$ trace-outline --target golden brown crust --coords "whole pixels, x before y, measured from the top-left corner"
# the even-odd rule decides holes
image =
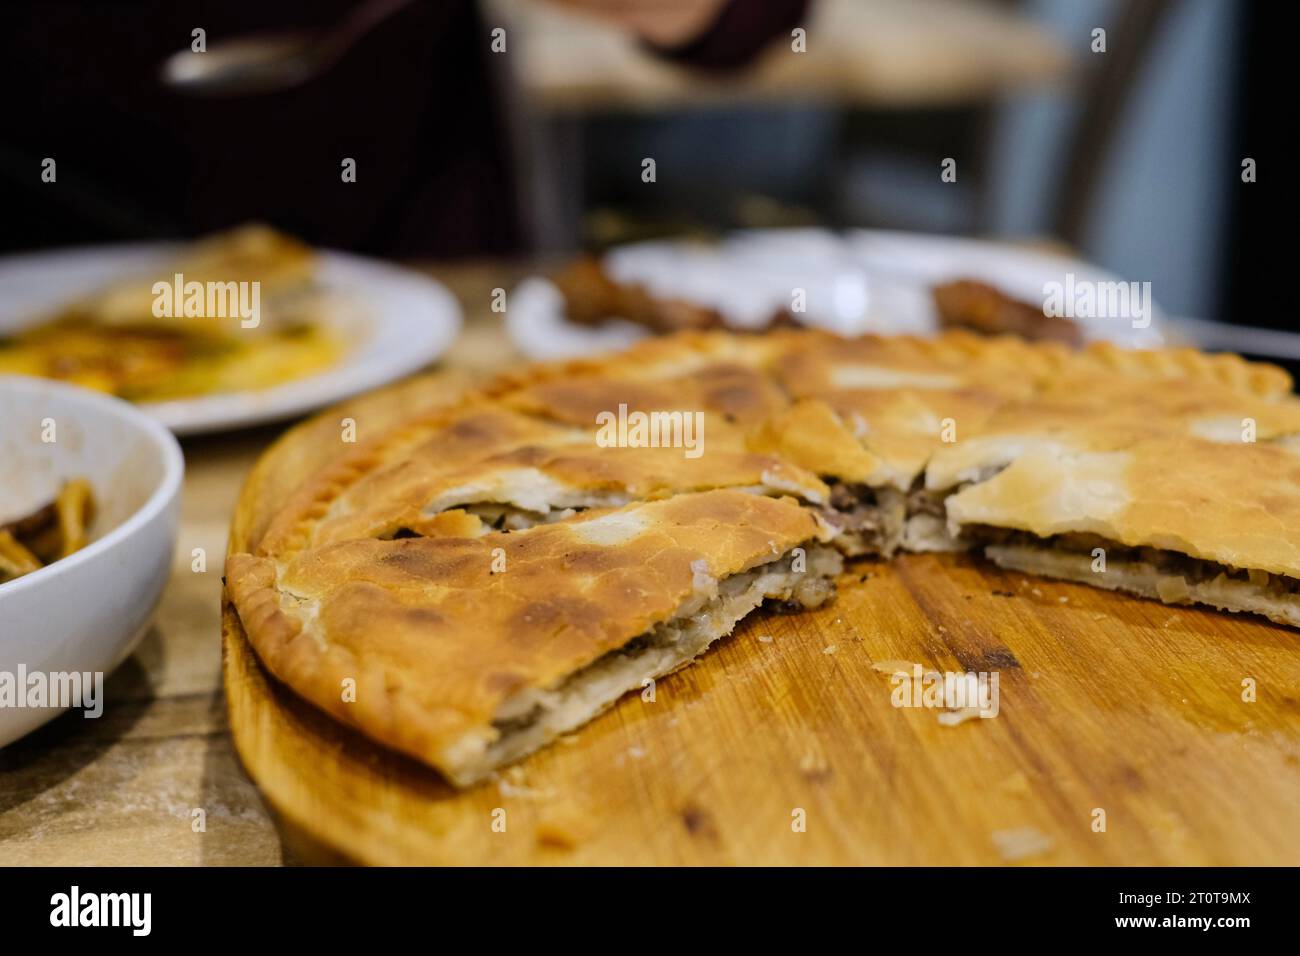
[[[270,670],[304,696],[378,740],[448,770],[450,748],[463,746],[463,736],[479,732],[490,741],[493,715],[507,696],[525,687],[546,687],[668,618],[699,588],[701,576],[719,580],[774,559],[821,532],[814,517],[792,500],[713,490],[639,505],[520,532],[479,537],[348,541],[305,552],[278,566],[269,558],[234,554],[227,563],[227,585],[251,641]]]
[[[1210,354],[1187,348],[1138,350],[1124,349],[1110,342],[1093,342],[1076,357],[1075,364],[1088,368],[1093,367],[1149,379],[1173,379],[1187,381],[1212,382],[1260,397],[1277,397],[1289,394],[1294,386],[1291,375],[1276,365],[1249,361],[1232,353]]]
[[[1243,444],[1225,455],[1221,446],[1192,436],[1143,437],[1106,452],[1062,445],[1028,450],[995,476],[965,489],[947,500],[948,517],[959,526],[982,525],[1023,530],[1043,538],[1065,533],[1091,533],[1122,546],[1163,549],[1232,567],[1300,577],[1300,457],[1266,443]]]
[[[867,449],[830,405],[818,399],[798,399],[784,410],[772,416],[750,435],[751,448],[769,453],[812,472],[847,483],[860,484],[887,484],[883,461]]]
[[[954,525],[987,524],[1047,535],[1069,531],[1101,534],[1122,545],[1163,548],[1237,567],[1300,574],[1300,457],[1283,444],[1300,433],[1300,403],[1286,392],[1286,373],[1239,359],[1174,350],[1133,353],[1095,344],[1083,350],[952,331],[936,339],[865,337],[848,341],[822,332],[784,330],[760,336],[694,333],[646,342],[621,355],[530,367],[463,394],[443,394],[373,428],[358,414],[359,445],[323,458],[260,532],[246,528],[255,547],[228,559],[228,590],[252,643],[270,670],[304,696],[381,742],[447,770],[491,741],[493,713],[512,692],[548,687],[674,614],[700,581],[733,575],[831,531],[818,517],[832,482],[909,491],[923,478],[936,491],[974,482],[947,500]],[[597,440],[597,415],[626,410],[698,413],[705,426],[703,453],[693,459],[677,447],[607,447]],[[545,524],[509,533],[492,530],[499,509],[516,509]],[[324,442],[339,423],[317,421]],[[344,681],[356,689],[355,702],[344,699]],[[494,556],[509,570],[493,574]]]

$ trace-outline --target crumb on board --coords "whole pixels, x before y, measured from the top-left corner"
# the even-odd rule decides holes
[[[923,666],[909,661],[899,660],[885,660],[871,663],[872,669],[878,672],[891,674],[898,673],[912,674],[916,667]]]
[[[1055,844],[1051,837],[1030,825],[1011,829],[992,831],[991,838],[998,852],[1004,860],[1013,862],[1045,854],[1051,851]]]
[[[764,635],[759,635],[757,639],[760,643],[769,644],[773,643],[773,637],[769,634],[762,634]]]
[[[977,707],[967,707],[953,710],[941,711],[938,715],[938,722],[943,726],[951,727],[959,725],[969,720],[981,717],[981,709]]]
[[[568,807],[561,809],[550,809],[543,813],[535,828],[535,839],[540,846],[564,850],[573,849],[589,835],[589,815],[578,812],[577,808]]]
[[[513,766],[496,776],[496,780],[498,791],[503,798],[515,798],[533,800],[546,800],[552,795],[549,790],[535,788],[529,785],[522,768],[518,766]]]
[[[829,773],[829,765],[819,746],[814,745],[804,753],[800,760],[799,769],[803,775],[816,777],[825,775]]]
[[[823,650],[823,654],[828,655],[834,655],[837,650],[837,645],[831,644],[833,645],[827,645]]]
[[[578,844],[577,835],[567,828],[548,821],[543,821],[536,826],[536,840],[539,845],[559,849],[572,849]]]

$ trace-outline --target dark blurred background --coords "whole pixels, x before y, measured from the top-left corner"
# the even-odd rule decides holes
[[[712,235],[738,227],[807,225],[879,227],[1011,238],[1059,247],[1152,286],[1166,312],[1284,328],[1296,326],[1270,284],[1288,271],[1297,202],[1282,143],[1295,123],[1281,75],[1292,40],[1290,4],[1204,0],[576,0],[564,3],[433,0],[369,5],[377,20],[308,80],[287,88],[233,95],[201,95],[160,82],[160,65],[203,28],[210,57],[230,37],[330,30],[368,6],[341,0],[196,2],[149,0],[9,0],[0,14],[0,84],[5,102],[0,134],[1,247],[13,251],[61,244],[199,234],[257,217],[318,243],[406,259],[551,255],[659,235]],[[940,162],[957,159],[957,183],[940,182]],[[357,160],[357,182],[341,182],[342,158]],[[1242,183],[1241,161],[1258,162],[1258,182]],[[40,180],[45,157],[57,161],[57,182]],[[653,187],[641,179],[646,156],[657,163]],[[1106,52],[1093,52],[1098,27],[1105,30]]]

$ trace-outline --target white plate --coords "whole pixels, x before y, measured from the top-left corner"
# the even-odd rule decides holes
[[[802,289],[805,299],[804,322],[841,333],[930,334],[939,328],[930,286],[957,278],[981,279],[1020,300],[1042,302],[1047,282],[1116,282],[1120,278],[1085,262],[1002,243],[898,232],[855,230],[840,234],[818,229],[739,232],[716,244],[670,241],[636,243],[611,250],[603,260],[610,275],[619,281],[640,284],[656,296],[681,298],[717,309],[734,325],[753,328],[764,325],[777,309],[791,309],[793,289]],[[566,322],[559,292],[546,280],[529,279],[516,290],[507,313],[507,327],[518,346],[531,357],[550,359],[625,346],[648,333],[631,323],[613,322],[595,330]],[[1079,319],[1085,338],[1110,340],[1133,348],[1161,345],[1163,314],[1153,305],[1150,327],[1139,329],[1121,319]]]
[[[373,388],[419,370],[440,355],[451,343],[460,328],[460,310],[454,297],[438,282],[408,270],[341,252],[321,251],[315,277],[328,293],[332,304],[328,321],[341,326],[354,345],[336,364],[316,374],[266,389],[214,394],[159,403],[142,403],[139,408],[180,435],[218,431],[289,418]],[[160,243],[73,249],[23,254],[0,259],[0,335],[41,320],[64,304],[133,273],[146,274],[153,267],[174,257],[180,246]]]

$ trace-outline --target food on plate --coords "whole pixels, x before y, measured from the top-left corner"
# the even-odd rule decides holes
[[[196,242],[173,261],[154,267],[144,276],[130,277],[66,306],[55,316],[0,338],[0,371],[64,380],[138,402],[155,402],[184,397],[267,387],[317,372],[340,358],[343,344],[325,321],[324,297],[313,282],[314,254],[307,246],[264,226],[249,225]]]
[[[974,279],[960,279],[934,286],[932,293],[942,328],[961,328],[988,335],[1011,334],[1033,341],[1058,341],[1076,345],[1082,343],[1082,334],[1078,325],[1066,317],[1047,315],[1042,307],[1012,298],[993,286]]]
[[[767,322],[756,328],[742,328],[730,323],[719,310],[683,299],[655,296],[642,285],[614,280],[598,257],[588,255],[579,257],[551,276],[564,301],[566,318],[579,325],[594,326],[616,319],[632,322],[656,333],[723,330],[750,332],[801,326],[797,318],[786,309],[775,309]],[[1041,307],[1015,299],[990,284],[972,279],[960,279],[933,286],[931,291],[942,329],[963,329],[985,335],[1014,335],[1029,341],[1055,341],[1073,345],[1083,344],[1082,328],[1068,318],[1048,315]]]
[[[88,528],[94,516],[94,500],[90,486],[83,478],[65,482],[53,500],[25,516],[0,523],[0,584],[37,570],[79,550],[87,543]]]
[[[744,331],[731,325],[718,310],[693,303],[685,299],[656,297],[639,284],[620,282],[611,277],[598,257],[581,256],[551,277],[564,299],[566,318],[579,325],[596,326],[614,319],[629,321],[657,333],[729,329]],[[785,310],[777,309],[767,324],[768,328],[798,325],[793,316]]]
[[[377,741],[419,758],[464,787],[580,725],[630,691],[693,660],[766,600],[797,610],[829,600],[844,558],[932,550],[965,550],[1004,566],[1130,592],[1174,604],[1202,604],[1300,626],[1300,404],[1279,368],[1187,350],[1126,351],[1104,342],[1080,348],[953,331],[936,338],[839,337],[811,330],[781,330],[759,335],[706,332],[651,339],[622,354],[525,368],[435,407],[414,408],[402,423],[340,453],[280,502],[247,550],[227,559],[227,593],[242,626],[267,669],[302,696]],[[355,697],[339,692],[351,678]]]

